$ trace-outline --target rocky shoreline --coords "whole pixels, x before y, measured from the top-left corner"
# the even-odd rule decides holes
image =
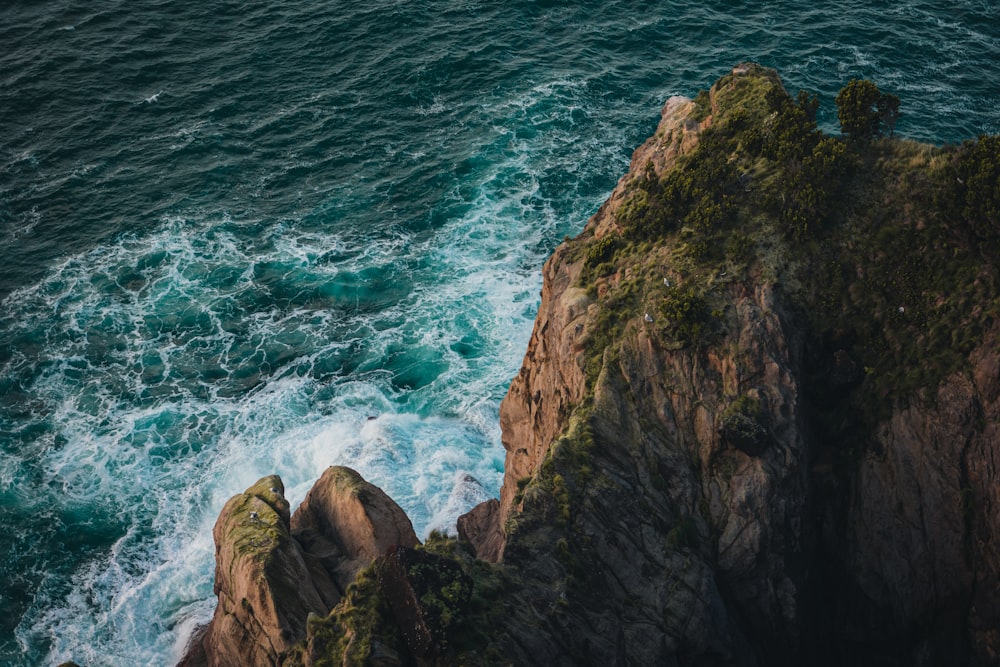
[[[965,155],[892,139],[862,147],[822,137],[770,69],[744,63],[696,100],[670,99],[654,136],[635,152],[630,169],[578,238],[560,245],[545,265],[542,301],[524,362],[500,408],[506,469],[500,499],[483,503],[458,520],[459,539],[434,534],[421,546],[406,516],[390,498],[346,467],[329,468],[292,515],[278,477],[267,477],[228,502],[215,527],[217,611],[209,627],[192,644],[181,665],[700,665],[993,665],[1000,657],[1000,323],[997,313],[997,266],[982,257],[962,215],[943,208]],[[920,331],[938,326],[951,286],[936,297],[901,268],[895,281],[871,281],[896,228],[903,239],[929,234],[927,252],[946,246],[987,297],[960,324],[980,332],[971,343],[957,342],[947,361],[920,363],[919,383],[879,362],[923,343]],[[767,188],[788,181],[777,200]],[[924,204],[915,188],[937,193]],[[908,308],[884,305],[898,296]],[[834,190],[834,172],[848,190]]]

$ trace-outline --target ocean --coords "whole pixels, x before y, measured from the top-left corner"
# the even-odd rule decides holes
[[[791,93],[801,88],[820,95],[822,127],[836,132],[835,94],[851,77],[869,78],[902,99],[899,135],[939,144],[1000,132],[1000,6],[999,2],[734,2],[398,1],[172,2],[165,0],[9,0],[0,13],[0,350],[0,665],[55,665],[70,658],[86,666],[173,665],[191,633],[214,610],[212,526],[224,502],[266,474],[281,474],[294,507],[327,465],[348,464],[393,496],[412,517],[418,535],[453,527],[456,516],[499,492],[503,466],[497,408],[526,348],[539,298],[542,263],[565,235],[577,235],[625,170],[632,150],[654,130],[662,103],[671,95],[693,96],[742,60],[777,68]]]

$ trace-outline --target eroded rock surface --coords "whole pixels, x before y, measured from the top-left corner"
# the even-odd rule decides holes
[[[707,276],[726,305],[718,314],[722,336],[709,346],[664,342],[660,316],[641,302],[613,319],[625,320],[611,339],[597,337],[618,292],[662,281],[664,295],[684,284],[673,253],[654,247],[630,261],[617,258],[615,271],[581,285],[588,258],[576,241],[559,246],[545,266],[541,306],[524,362],[500,409],[507,463],[499,513],[481,505],[463,519],[477,526],[464,538],[478,554],[477,535],[501,533],[502,545],[484,551],[524,578],[501,642],[517,664],[948,664],[992,664],[997,659],[1000,619],[998,490],[1000,486],[1000,361],[997,326],[985,334],[969,355],[969,371],[952,375],[922,395],[897,401],[871,428],[844,409],[870,372],[838,344],[817,337],[803,308],[777,278],[795,258],[764,259],[765,268],[734,281],[722,267]],[[640,181],[661,178],[698,147],[699,136],[735,97],[730,91],[777,84],[756,66],[742,66],[710,93],[708,117],[692,121],[693,102],[668,100],[658,130],[633,156],[631,168],[582,234],[593,247],[623,232],[619,214]],[[825,371],[818,380],[810,356],[819,354]],[[595,362],[591,345],[609,345]]]
[[[360,570],[397,545],[412,547],[419,543],[409,519],[400,507],[379,488],[367,482],[354,470],[341,466],[330,466],[311,489],[291,519],[291,530],[294,537],[306,550],[320,561],[342,593]]]
[[[215,592],[219,600],[213,619],[200,639],[196,640],[181,664],[193,667],[206,664],[212,667],[270,667],[283,664],[290,651],[307,638],[307,621],[311,615],[324,616],[338,604],[348,583],[363,569],[394,546],[414,547],[418,542],[408,518],[392,500],[349,468],[334,466],[326,470],[295,514],[291,516],[280,477],[273,475],[264,478],[226,503],[213,531],[216,547]]]
[[[306,564],[301,546],[290,536],[289,509],[280,478],[272,475],[261,479],[245,492],[234,497],[225,505],[213,532],[216,545],[216,561],[215,590],[219,603],[207,633],[202,641],[208,665],[215,667],[269,667],[279,663],[281,655],[305,635],[305,622],[309,613],[325,613],[326,605]]]

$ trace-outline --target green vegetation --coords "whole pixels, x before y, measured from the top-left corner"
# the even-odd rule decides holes
[[[430,556],[412,556],[406,571],[407,579],[417,593],[424,618],[440,636],[446,655],[438,660],[446,664],[480,665],[498,663],[500,658],[489,645],[491,629],[497,625],[496,616],[504,612],[495,603],[510,585],[504,578],[502,567],[473,558],[452,536],[433,530],[425,544],[417,548]],[[311,615],[307,624],[307,639],[287,654],[282,663],[286,667],[303,665],[307,654],[316,667],[371,665],[372,652],[380,646],[402,656],[408,655],[407,645],[396,623],[381,581],[380,569],[386,566],[381,559],[359,573],[341,601],[326,617]]]
[[[408,586],[412,587],[419,609],[417,613],[430,632],[435,651],[447,649],[456,628],[460,626],[465,618],[472,591],[472,582],[452,556],[441,556],[425,550],[424,555],[417,551],[406,554],[389,555],[389,559],[395,558],[404,572]],[[386,561],[378,561],[380,585],[385,594],[385,585],[381,580],[382,572],[387,566]]]
[[[894,95],[882,93],[872,81],[852,79],[838,94],[836,101],[842,133],[851,139],[857,141],[868,141],[881,136],[892,136],[899,116],[900,99]]]
[[[734,401],[723,413],[720,428],[723,440],[750,455],[758,455],[763,451],[768,442],[768,431],[764,423],[764,414],[758,400],[748,394],[744,394]]]
[[[591,324],[587,337],[587,353],[585,368],[589,382],[593,385],[604,363],[605,351],[610,349],[614,353],[614,342],[620,340],[627,325],[635,314],[641,302],[641,293],[637,282],[633,280],[620,283],[602,299],[602,307]]]
[[[580,282],[602,306],[588,327],[586,375],[593,387],[605,362],[616,357],[621,341],[642,327],[656,335],[666,349],[724,344],[730,324],[731,287],[749,280],[782,283],[785,302],[811,337],[842,349],[867,372],[853,399],[861,412],[876,419],[887,405],[920,395],[927,399],[942,378],[965,367],[968,355],[1000,311],[997,268],[990,258],[1000,249],[1000,137],[982,137],[958,147],[937,148],[891,137],[899,114],[899,100],[868,81],[849,81],[836,100],[845,138],[824,135],[815,124],[818,101],[807,93],[789,96],[773,71],[751,66],[720,79],[708,96],[700,95],[691,119],[704,121],[695,147],[661,172],[651,164],[633,179],[615,218],[617,229],[596,240],[585,234],[574,242],[584,247],[573,254],[586,258]],[[742,413],[725,424],[733,438],[753,441],[754,421]],[[660,141],[680,142],[679,129]]]
[[[307,641],[285,660],[286,667],[304,662],[300,656],[307,651],[316,667],[360,667],[367,664],[375,642],[395,648],[403,645],[398,629],[389,620],[389,611],[380,593],[374,564],[359,573],[353,583],[349,585],[341,602],[325,617],[311,615],[307,623]]]
[[[611,261],[621,244],[618,234],[611,233],[602,237],[588,247],[581,280],[588,281],[604,276],[611,272],[614,267]]]
[[[691,119],[700,122],[702,121],[710,115],[712,111],[710,97],[708,91],[703,90],[698,93],[695,99],[695,108],[691,115]]]
[[[433,530],[420,549],[447,559],[457,564],[471,585],[468,595],[453,584],[442,589],[441,596],[447,607],[461,610],[449,619],[449,634],[450,646],[454,659],[451,664],[475,665],[480,664],[497,664],[499,655],[490,660],[484,660],[484,646],[487,654],[495,650],[489,647],[490,631],[499,625],[497,618],[505,612],[496,602],[511,588],[511,583],[505,578],[503,567],[473,558],[455,538]]]
[[[708,327],[710,323],[710,314],[706,301],[688,285],[672,290],[670,290],[660,303],[660,313],[666,322],[664,330],[670,337],[679,342],[686,344],[701,340],[708,332]]]
[[[574,519],[581,506],[604,488],[600,474],[594,467],[596,445],[591,423],[593,408],[589,401],[575,408],[565,431],[550,447],[545,458],[524,490],[524,511],[512,516],[505,528],[509,545],[549,550],[554,546],[557,559],[563,570],[563,576],[552,582],[554,587],[564,588],[585,580],[588,575],[571,544],[578,545],[585,543],[588,538],[580,533]]]

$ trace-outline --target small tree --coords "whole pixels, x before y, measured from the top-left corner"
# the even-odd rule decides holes
[[[877,87],[872,81],[853,79],[837,94],[836,101],[842,134],[854,140],[865,141],[872,139],[877,133],[880,121],[877,109],[877,104],[881,95]]]
[[[883,94],[874,83],[868,80],[852,79],[837,95],[836,101],[842,134],[855,141],[868,141],[887,133],[892,136],[899,114],[899,98],[893,95]]]

